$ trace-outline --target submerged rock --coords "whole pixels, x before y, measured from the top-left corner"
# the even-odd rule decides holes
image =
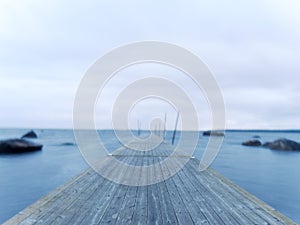
[[[4,140],[0,141],[0,153],[2,154],[21,153],[28,152],[37,151],[42,149],[43,145],[42,145],[22,139],[6,139],[8,140]]]
[[[226,135],[222,132],[216,131],[204,131],[203,134],[203,136],[224,136]]]
[[[76,144],[72,142],[63,142],[65,143],[61,143],[60,146],[75,146]]]
[[[243,142],[242,145],[247,146],[261,146],[262,145],[261,141],[257,140],[248,140],[250,141]]]
[[[37,138],[38,137],[36,133],[32,130],[30,131],[21,137],[24,138]]]
[[[262,138],[258,135],[254,135],[253,138],[257,138],[255,139]]]
[[[296,151],[300,151],[300,143],[287,139],[283,138],[282,139],[278,139],[272,142],[268,142],[263,144],[263,147],[269,148],[273,150],[279,150]]]

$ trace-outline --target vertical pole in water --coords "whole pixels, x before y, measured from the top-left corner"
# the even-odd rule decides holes
[[[160,122],[158,125],[158,136],[160,136]]]
[[[166,136],[166,125],[167,115],[165,112],[164,123],[164,127],[163,136],[163,140],[165,140]]]
[[[172,146],[174,144],[176,133],[177,127],[179,116],[179,110],[177,113],[177,116],[174,130],[172,140]]]
[[[141,128],[141,124],[139,120],[137,121],[138,125],[137,123],[138,127],[138,136],[140,136],[141,130],[140,130]]]

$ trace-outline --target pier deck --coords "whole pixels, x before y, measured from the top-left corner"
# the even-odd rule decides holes
[[[118,224],[122,225],[133,224],[158,224],[180,224],[184,225],[201,224],[238,224],[242,225],[261,224],[274,224],[279,225],[295,223],[261,201],[235,185],[211,169],[202,172],[198,170],[199,163],[198,159],[190,158],[187,164],[176,174],[170,178],[158,183],[146,186],[129,186],[115,183],[104,178],[91,169],[89,169],[19,213],[6,222],[5,225],[12,224],[52,224],[56,225],[61,224]],[[113,155],[107,156],[102,168],[108,170],[112,175],[128,177],[128,171],[119,169],[117,165],[113,165],[112,157],[131,165],[150,165],[164,159],[170,155],[170,145],[163,144],[154,150],[137,152],[126,148],[116,151]],[[173,156],[171,161],[176,165],[187,156],[178,154]],[[154,176],[158,171],[150,171],[149,176]],[[148,179],[145,176],[138,179]]]

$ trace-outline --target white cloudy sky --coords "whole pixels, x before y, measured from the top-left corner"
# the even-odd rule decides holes
[[[174,43],[190,50],[200,57],[209,67],[221,87],[226,106],[227,128],[258,128],[267,129],[278,128],[283,129],[300,128],[300,2],[296,0],[264,0],[226,1],[220,0],[204,1],[200,0],[182,1],[175,0],[159,1],[131,0],[127,1],[99,0],[82,1],[60,0],[0,0],[0,127],[44,127],[55,128],[72,127],[72,113],[74,97],[80,81],[86,71],[95,60],[113,48],[131,42],[147,40],[156,40]],[[99,128],[110,127],[109,111],[116,92],[125,86],[130,79],[118,76],[107,86],[105,101],[98,104],[103,112],[95,115]],[[199,116],[203,122],[203,128],[209,127],[208,115],[194,86],[181,77],[166,72],[164,75],[184,86],[200,109]],[[147,120],[147,117],[173,111],[164,103],[146,101],[132,113],[138,116],[134,119]],[[140,72],[137,68],[135,72],[136,77]],[[159,73],[154,69],[148,73]],[[175,114],[169,117],[174,120]]]

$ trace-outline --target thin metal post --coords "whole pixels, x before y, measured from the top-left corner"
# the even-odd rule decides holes
[[[172,142],[172,146],[174,144],[176,133],[178,122],[179,116],[179,112],[178,110],[177,115],[175,126],[173,133]]]
[[[164,123],[164,127],[163,136],[163,140],[165,140],[166,136],[166,123],[167,119],[167,115],[165,112]]]
[[[140,136],[141,130],[141,124],[139,120],[137,121],[138,125],[137,123],[138,129],[138,136]]]

